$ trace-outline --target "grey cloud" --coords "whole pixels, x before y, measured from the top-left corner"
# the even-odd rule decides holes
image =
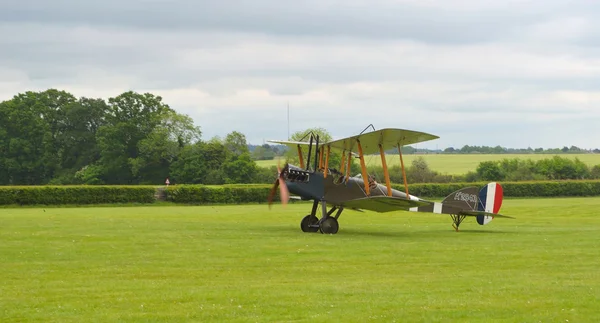
[[[53,76],[77,77],[87,65],[108,73],[125,74],[140,81],[132,86],[145,86],[151,88],[173,88],[190,86],[229,78],[254,77],[280,79],[291,75],[315,82],[345,83],[358,81],[365,82],[380,82],[402,80],[420,81],[433,80],[455,82],[495,80],[499,84],[526,84],[532,81],[550,83],[554,81],[557,87],[577,89],[598,82],[598,55],[568,55],[557,46],[518,54],[515,50],[523,50],[522,46],[510,49],[499,46],[491,49],[451,47],[417,47],[406,50],[398,49],[394,41],[336,39],[268,37],[252,35],[198,32],[148,31],[108,28],[97,29],[86,27],[68,28],[64,26],[17,23],[0,25],[0,46],[10,50],[0,51],[0,63],[29,72],[31,79],[42,79]],[[282,89],[273,84],[268,90],[280,94],[302,93],[297,89]],[[557,65],[551,55],[567,57],[565,66]],[[575,53],[589,53],[581,48]],[[497,53],[501,49],[510,57]],[[544,58],[547,63],[538,63]]]
[[[593,3],[581,0],[567,3],[559,1],[520,2],[516,1],[507,2],[502,6],[494,5],[487,7],[477,0],[464,3],[453,3],[446,7],[421,5],[417,2],[393,3],[389,1],[379,1],[349,2],[345,1],[329,2],[317,0],[295,2],[272,0],[238,1],[198,1],[190,0],[168,1],[67,1],[48,1],[44,0],[10,1],[0,3],[0,21],[15,22],[27,21],[64,24],[84,24],[110,26],[122,26],[146,29],[161,29],[253,32],[276,35],[326,35],[371,38],[401,38],[443,43],[459,43],[482,42],[505,38],[536,21],[544,21],[559,12],[563,14],[589,15]]]

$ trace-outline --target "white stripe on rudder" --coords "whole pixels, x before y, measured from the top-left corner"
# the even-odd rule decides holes
[[[496,184],[491,182],[488,186],[486,200],[486,212],[492,212],[494,208],[495,197],[496,191]]]

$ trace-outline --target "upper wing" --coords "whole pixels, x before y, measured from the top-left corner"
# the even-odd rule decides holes
[[[302,146],[309,146],[310,144],[310,142],[293,141],[279,140],[267,140],[268,142],[280,144],[288,146],[290,148],[295,148],[299,145]],[[316,142],[313,141],[312,146],[316,146]]]
[[[402,129],[388,128],[378,130],[353,136],[327,142],[319,142],[320,146],[326,145],[334,149],[349,151],[358,153],[357,139],[360,141],[363,154],[367,155],[379,152],[379,145],[381,144],[384,150],[392,149],[397,147],[431,140],[439,138],[438,136],[422,132]],[[282,144],[292,148],[300,146],[310,146],[309,142],[292,141],[282,140],[268,140],[268,142]],[[312,145],[315,146],[316,142],[313,141]]]
[[[430,203],[401,198],[385,196],[374,196],[372,197],[367,197],[355,199],[344,202],[340,204],[344,207],[370,210],[378,212],[387,212],[394,211],[403,210],[407,211],[409,208],[427,205]]]
[[[440,137],[431,134],[409,130],[401,129],[387,128],[362,134],[340,139],[325,143],[324,144],[336,149],[349,151],[358,152],[357,140],[360,141],[363,154],[366,155],[375,153],[379,153],[379,145],[381,144],[384,151],[398,147],[398,145],[402,146],[432,140]]]
[[[310,142],[293,141],[281,140],[267,140],[267,142],[281,144],[286,146],[291,149],[295,149],[299,146],[303,147],[307,147],[310,146]],[[314,140],[311,146],[315,147],[316,146],[316,142]],[[321,148],[322,146],[328,143],[321,143],[320,141],[319,145]],[[359,156],[355,153],[352,153],[353,156]]]

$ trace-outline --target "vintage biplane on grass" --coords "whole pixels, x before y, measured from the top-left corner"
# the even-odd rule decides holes
[[[344,208],[358,211],[369,210],[379,212],[402,211],[425,212],[437,214],[448,214],[452,219],[455,231],[467,216],[475,216],[478,224],[485,225],[495,217],[509,217],[498,214],[503,198],[503,190],[499,183],[490,183],[482,188],[470,187],[458,190],[449,195],[441,202],[428,201],[409,194],[401,148],[403,146],[440,138],[430,134],[409,130],[388,128],[365,133],[337,140],[321,143],[317,134],[309,133],[310,137],[308,141],[293,141],[269,140],[269,142],[282,144],[298,152],[299,166],[287,164],[279,169],[278,176],[270,193],[268,201],[270,207],[278,187],[282,203],[287,203],[291,192],[300,199],[313,201],[311,213],[303,218],[300,225],[303,232],[318,232],[333,234],[337,233],[339,228],[338,220]],[[384,152],[392,149],[397,149],[399,156],[404,183],[404,192],[392,189]],[[365,156],[375,154],[380,155],[385,177],[385,185],[376,182],[374,178],[368,174],[365,162]],[[329,166],[329,157],[332,150],[342,151],[342,159],[338,169]],[[352,158],[360,159],[361,174],[354,176],[350,174]],[[322,212],[320,219],[316,213],[320,204]],[[308,150],[306,163],[303,159],[304,149]]]

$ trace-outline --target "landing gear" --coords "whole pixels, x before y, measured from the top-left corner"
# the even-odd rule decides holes
[[[321,221],[320,225],[320,229],[321,233],[326,234],[335,234],[337,233],[339,229],[339,225],[337,219],[333,217],[328,217]]]
[[[336,234],[339,229],[339,224],[337,220],[341,214],[343,210],[343,208],[335,206],[328,211],[327,211],[326,207],[326,203],[323,199],[322,201],[315,200],[313,204],[312,212],[308,215],[303,218],[301,222],[300,226],[303,232],[315,232],[319,231],[324,234]],[[320,202],[323,210],[321,219],[317,219],[316,212]],[[337,212],[334,217],[330,216],[337,210]]]
[[[455,231],[459,231],[459,226],[466,217],[466,215],[456,215],[452,214],[450,215],[453,221],[453,225],[452,225],[455,230]]]
[[[316,216],[312,215],[309,214],[303,218],[300,225],[303,232],[316,232],[319,230],[319,226],[318,222],[319,220]]]

